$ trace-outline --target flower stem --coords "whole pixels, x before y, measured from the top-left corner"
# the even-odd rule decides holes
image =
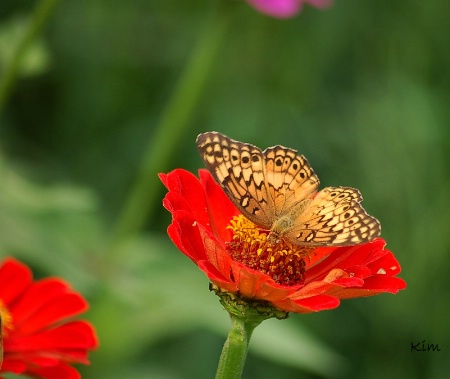
[[[189,122],[203,92],[229,22],[230,17],[226,7],[220,7],[217,17],[210,19],[181,75],[176,87],[163,112],[154,132],[150,139],[136,179],[116,223],[112,244],[113,248],[117,243],[139,231],[146,221],[148,216],[152,214],[160,196],[159,188],[161,183],[157,180],[157,173],[166,171],[171,157],[184,138]]]
[[[26,32],[17,46],[14,55],[4,71],[2,80],[0,82],[0,112],[1,112],[7,101],[19,72],[22,62],[23,57],[30,45],[40,32],[55,8],[59,0],[41,0],[37,5],[30,23]]]
[[[250,339],[253,331],[260,322],[246,322],[244,318],[238,317],[232,314],[230,314],[232,326],[229,332],[228,337],[224,345],[217,370],[215,379],[237,379],[241,378],[247,354]]]

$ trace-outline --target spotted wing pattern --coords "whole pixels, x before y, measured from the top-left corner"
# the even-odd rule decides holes
[[[268,149],[263,152],[258,147],[248,144],[235,141],[219,133],[210,132],[199,135],[197,143],[201,155],[208,169],[216,180],[224,189],[230,198],[246,217],[256,224],[270,230],[277,218],[301,200],[315,193],[319,181],[306,160],[303,156],[298,156],[295,150],[277,146]]]
[[[265,172],[264,159],[262,151],[258,148],[252,145],[235,141],[219,133],[214,132],[210,132],[199,135],[197,139],[197,144],[200,154],[209,170],[214,178],[223,188],[228,196],[247,218],[256,224],[270,230],[276,212],[273,198],[266,183]]]
[[[266,183],[270,194],[274,202],[275,212],[275,216],[278,217],[289,212],[296,204],[306,199],[311,198],[317,190],[319,184],[319,180],[304,156],[297,154],[297,151],[281,146],[276,146],[268,148],[263,152],[265,165],[265,173]]]
[[[298,245],[313,246],[330,246],[351,245],[370,241],[380,234],[380,226],[377,220],[367,214],[360,204],[362,197],[358,190],[347,187],[328,187],[317,193],[319,180],[304,156],[298,154],[295,150],[281,146],[270,147],[264,151],[253,145],[236,141],[216,132],[209,132],[198,135],[197,144],[201,156],[215,180],[219,183],[236,206],[246,217],[257,225],[266,229],[272,234]]]
[[[368,214],[360,204],[362,197],[358,189],[347,187],[326,187],[317,193],[315,197],[305,210],[294,220],[292,229],[286,234],[286,239],[295,244],[315,246],[329,246],[327,245],[339,246],[352,245],[370,241],[379,236],[381,230],[378,220]]]

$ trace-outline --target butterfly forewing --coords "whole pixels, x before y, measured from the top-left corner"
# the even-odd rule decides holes
[[[276,217],[285,214],[297,203],[311,196],[317,189],[319,181],[305,157],[297,154],[297,151],[281,146],[277,146],[265,149],[264,154],[266,169],[266,175],[269,191],[275,202]]]
[[[233,202],[241,211],[246,217],[256,224],[269,229],[272,223],[271,215],[273,214],[274,202],[272,197],[269,193],[266,183],[264,162],[262,151],[258,148],[250,144],[245,144],[231,139],[219,133],[213,132],[200,134],[197,139],[197,144],[200,154],[209,170],[215,179],[222,187]]]
[[[243,215],[257,225],[270,231],[271,240],[276,240],[280,237],[294,244],[309,246],[340,246],[358,244],[372,240],[380,234],[380,224],[376,219],[366,213],[360,204],[362,197],[358,190],[348,187],[328,187],[317,193],[319,180],[304,156],[298,155],[296,150],[280,146],[269,147],[263,152],[258,147],[233,140],[217,132],[209,132],[198,135],[197,144],[200,154],[208,169]]]

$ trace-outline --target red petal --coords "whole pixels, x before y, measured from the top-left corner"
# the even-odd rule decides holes
[[[320,281],[316,281],[306,285],[290,296],[291,299],[296,300],[302,299],[319,295],[323,294],[327,292],[331,289],[335,287],[335,285],[331,283],[327,282]]]
[[[84,321],[74,321],[58,327],[32,335],[24,336],[20,338],[5,338],[4,347],[8,353],[25,352],[35,351],[38,352],[58,350],[69,352],[72,350],[76,351],[77,356],[80,353],[76,350],[85,350],[97,348],[98,343],[97,339],[92,325]]]
[[[333,251],[322,261],[318,263],[313,267],[308,268],[306,274],[305,283],[309,283],[316,280],[319,280],[329,273],[332,269],[337,268],[351,271],[352,266],[365,266],[379,259],[388,253],[388,251],[383,249],[385,245],[385,241],[379,238],[366,244],[340,247]]]
[[[234,281],[237,285],[240,293],[243,297],[251,299],[256,298],[262,298],[260,295],[262,284],[269,280],[269,276],[262,273],[256,270],[247,267],[236,261],[231,261],[231,265]],[[267,287],[265,286],[263,290],[264,293],[267,293]]]
[[[202,239],[198,228],[199,226],[196,220],[194,219],[192,214],[185,211],[178,211],[173,214],[173,219],[172,223],[168,228],[168,234],[174,243],[178,248],[182,252],[195,262],[201,259],[205,259],[206,255]]]
[[[12,258],[6,258],[0,268],[0,298],[4,304],[9,306],[10,303],[27,288],[32,281],[32,275],[31,271],[27,266]]]
[[[164,173],[159,173],[158,176],[159,177],[161,181],[167,189],[169,189],[168,186],[167,180],[168,174]]]
[[[191,213],[190,205],[187,202],[179,193],[173,192],[168,192],[164,198],[163,201],[163,205],[169,212],[174,213],[175,211],[182,210],[189,211],[187,212]]]
[[[288,286],[280,285],[275,282],[271,279],[262,282],[259,289],[257,293],[258,298],[266,299],[271,302],[274,303],[283,299],[294,293],[303,286],[302,284],[295,286]]]
[[[200,181],[205,190],[208,206],[208,210],[210,217],[210,221],[212,229],[217,237],[222,241],[230,241],[233,233],[227,228],[230,224],[230,220],[236,215],[240,214],[240,212],[226,195],[222,189],[214,180],[209,172],[203,169],[204,170],[199,170]]]
[[[395,277],[391,277],[386,275],[376,275],[366,279],[363,288],[373,291],[380,292],[387,292],[395,294],[400,290],[406,288],[406,283],[403,279]]]
[[[319,311],[333,309],[339,306],[340,300],[332,296],[324,295],[315,296],[303,299],[293,300],[289,298],[281,302],[274,303],[274,305],[280,309],[291,312],[302,313],[306,313],[317,312]]]
[[[207,276],[211,281],[224,283],[225,282],[232,283],[230,279],[225,277],[216,267],[209,262],[205,260],[201,260],[203,261],[198,261],[198,266]]]
[[[231,293],[235,293],[238,292],[238,288],[236,284],[236,283],[225,281],[227,282],[223,282],[219,280],[210,280],[216,285],[223,290]]]
[[[333,309],[339,306],[340,300],[332,296],[322,295],[312,297],[308,298],[294,301],[296,302],[294,303],[303,308],[310,310],[311,312],[315,312],[325,310]]]
[[[205,225],[209,225],[209,218],[207,210],[207,205],[203,188],[196,176],[186,170],[178,169],[173,171],[161,178],[168,189],[171,192],[177,193],[188,204],[190,211],[198,222]]]
[[[28,288],[18,302],[11,309],[15,322],[14,335],[32,334],[41,329],[49,326],[61,320],[81,313],[87,309],[88,305],[82,296],[77,293],[72,291],[68,285],[62,280],[50,278],[35,282]]]
[[[345,271],[352,276],[359,278],[365,278],[373,275],[373,272],[368,267],[364,266],[354,266],[350,268]]]
[[[371,263],[379,259],[388,253],[388,250],[384,249],[386,242],[380,238],[378,238],[371,242],[359,245],[356,245],[356,250],[337,266],[344,269],[350,267],[358,265],[362,265],[366,266]]]
[[[307,269],[306,274],[305,283],[309,283],[317,280],[321,280],[325,276],[334,268],[347,258],[352,254],[358,250],[358,246],[352,246],[348,247],[342,247],[338,248],[333,251],[326,257],[322,261],[318,263],[314,266]]]
[[[231,267],[230,265],[232,260],[229,254],[222,245],[219,245],[219,243],[211,233],[201,225],[199,225],[199,229],[205,249],[207,260],[211,263],[227,278],[231,281]]]
[[[230,255],[221,247],[208,230],[194,220],[192,214],[184,211],[179,211],[174,214],[174,219],[168,230],[169,236],[177,247],[181,251],[197,264],[208,276],[211,280],[220,281],[224,280],[231,281],[230,276],[231,271],[230,266]]]
[[[52,379],[81,379],[79,372],[72,367],[68,365],[62,363],[57,366],[49,367],[32,368],[27,371],[39,378]]]
[[[389,276],[393,276],[399,274],[401,270],[400,264],[395,257],[392,252],[388,251],[386,252],[388,253],[376,261],[368,265],[368,266],[374,274],[385,274]]]
[[[313,250],[313,252],[306,261],[306,266],[307,270],[315,266],[320,262],[324,260],[324,258],[328,256],[334,251],[340,248],[338,247],[318,247]]]
[[[26,369],[26,364],[23,360],[19,359],[16,358],[12,359],[5,353],[3,361],[1,368],[1,372],[11,372],[15,374],[19,374],[23,373]]]
[[[342,278],[337,280],[333,282],[333,284],[342,287],[360,287],[364,285],[364,280],[360,278],[356,277],[350,277],[348,278]]]

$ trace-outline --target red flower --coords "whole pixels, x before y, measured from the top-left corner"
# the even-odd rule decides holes
[[[393,254],[384,248],[385,242],[381,237],[369,243],[352,246],[339,247],[297,248],[285,245],[277,252],[263,250],[258,236],[265,232],[249,226],[250,222],[241,216],[236,218],[240,213],[207,171],[199,170],[200,180],[191,173],[181,169],[177,169],[168,174],[160,174],[160,178],[168,190],[163,202],[164,206],[172,213],[173,218],[167,232],[175,245],[196,264],[219,289],[238,294],[245,299],[267,301],[279,309],[289,312],[307,313],[330,309],[338,307],[341,299],[376,295],[385,292],[396,294],[401,289],[406,288],[406,284],[402,279],[395,277],[400,271],[400,266]],[[239,236],[250,230],[249,235]]]
[[[98,343],[93,326],[84,320],[70,321],[67,320],[87,310],[88,305],[82,296],[71,289],[67,283],[57,278],[48,278],[33,282],[31,270],[23,264],[12,258],[6,258],[0,266],[0,313],[2,317],[4,358],[0,373],[10,372],[45,379],[80,379],[79,372],[69,365],[75,363],[88,364],[87,351],[97,347]]]
[[[261,12],[277,18],[288,18],[293,17],[300,12],[304,3],[308,3],[318,8],[325,8],[331,5],[332,0],[247,0],[248,3],[256,9]]]

